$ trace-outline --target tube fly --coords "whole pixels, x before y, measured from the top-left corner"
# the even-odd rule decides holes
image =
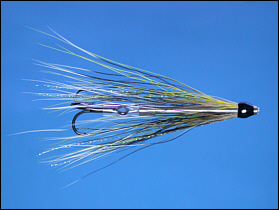
[[[59,142],[52,147],[41,153],[40,155],[59,150],[65,150],[69,152],[50,157],[43,161],[54,166],[61,166],[69,168],[109,155],[115,152],[141,146],[139,150],[157,144],[171,141],[192,129],[196,127],[237,117],[244,118],[257,114],[261,111],[258,107],[245,102],[236,103],[228,100],[207,95],[187,85],[168,77],[110,60],[79,47],[52,30],[54,35],[39,31],[58,40],[73,50],[70,50],[64,46],[52,47],[40,44],[44,46],[66,54],[80,58],[103,67],[101,71],[59,64],[37,61],[37,65],[51,69],[45,72],[70,80],[64,83],[50,80],[35,80],[42,83],[50,91],[43,93],[34,93],[38,95],[50,97],[54,100],[63,101],[63,106],[57,106],[46,108],[50,110],[56,110],[70,113],[79,110],[74,116],[70,128],[75,132],[74,136],[54,138]],[[150,143],[146,141],[167,134],[176,134],[155,143]],[[80,120],[85,115],[90,118],[86,120]],[[83,54],[75,53],[74,49]],[[182,132],[177,135],[178,130]]]

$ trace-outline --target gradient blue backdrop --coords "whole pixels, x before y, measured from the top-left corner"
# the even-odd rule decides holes
[[[1,208],[278,208],[278,2],[1,2],[1,172]],[[47,166],[36,162],[37,155],[50,143],[41,139],[54,135],[47,133],[28,134],[9,136],[9,134],[36,129],[58,128],[70,122],[74,115],[68,114],[60,116],[40,109],[49,105],[47,101],[33,101],[38,97],[22,92],[40,92],[34,83],[22,80],[47,78],[45,74],[40,72],[40,67],[33,65],[32,57],[43,61],[65,64],[73,64],[72,57],[58,53],[35,44],[37,42],[53,45],[54,39],[29,29],[25,25],[48,32],[50,27],[78,45],[107,58],[168,76],[181,81],[208,94],[228,99],[236,102],[247,101],[260,107],[261,114],[245,119],[234,119],[197,128],[171,143],[154,146],[136,153],[114,165],[87,178],[63,190],[59,189],[92,171],[114,160],[113,156],[61,173]],[[77,59],[73,65],[81,65]],[[96,66],[90,64],[93,70]],[[69,130],[68,135],[74,134]]]

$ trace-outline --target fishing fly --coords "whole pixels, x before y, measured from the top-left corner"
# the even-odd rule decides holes
[[[34,93],[38,95],[50,97],[54,100],[58,100],[63,102],[47,109],[64,113],[78,112],[73,114],[73,118],[69,128],[74,132],[74,136],[54,138],[58,141],[54,146],[41,153],[41,155],[59,150],[66,150],[66,153],[47,158],[43,161],[52,165],[70,168],[104,157],[113,153],[137,147],[137,149],[112,163],[89,174],[102,169],[137,151],[156,144],[172,141],[192,129],[204,125],[238,117],[245,118],[258,114],[261,110],[257,107],[246,102],[237,103],[227,100],[207,95],[187,85],[168,77],[110,60],[88,51],[74,44],[59,34],[52,30],[54,35],[39,31],[60,41],[66,47],[59,45],[53,47],[39,44],[63,53],[80,58],[105,68],[100,71],[66,65],[37,61],[37,65],[52,69],[45,72],[63,77],[69,80],[65,83],[47,80],[34,81],[41,82],[48,90],[56,92]],[[155,143],[146,141],[167,134],[174,134]],[[76,49],[79,53],[74,53]]]

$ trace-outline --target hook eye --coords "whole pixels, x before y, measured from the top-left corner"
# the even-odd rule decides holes
[[[125,115],[129,112],[129,108],[128,110],[127,106],[122,105],[117,108],[117,113],[120,115]]]

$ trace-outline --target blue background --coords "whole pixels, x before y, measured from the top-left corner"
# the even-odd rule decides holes
[[[278,2],[1,2],[1,173],[1,208],[278,208]],[[37,155],[50,143],[42,139],[53,135],[44,132],[15,135],[8,135],[18,132],[41,129],[58,128],[70,122],[73,114],[59,115],[40,109],[51,104],[47,101],[34,101],[38,97],[22,92],[40,92],[35,83],[22,80],[48,78],[34,63],[33,58],[48,62],[53,62],[78,66],[83,64],[69,56],[37,45],[36,42],[52,45],[57,41],[24,26],[28,26],[51,33],[47,25],[79,46],[113,60],[148,70],[174,78],[210,95],[222,97],[236,102],[247,101],[261,108],[261,114],[245,119],[234,119],[197,128],[172,142],[147,148],[63,190],[59,189],[98,168],[116,159],[112,156],[60,173],[46,165],[37,163]],[[86,64],[88,68],[95,69],[96,65]],[[68,135],[74,134],[69,130]]]

